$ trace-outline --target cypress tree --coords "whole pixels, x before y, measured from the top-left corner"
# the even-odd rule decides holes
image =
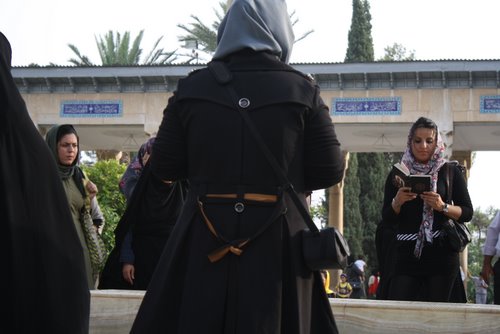
[[[352,6],[353,10],[351,25],[348,35],[348,48],[346,53],[345,62],[369,62],[374,61],[374,53],[373,40],[371,34],[372,27],[371,22],[370,6],[367,0],[353,0]]]
[[[344,235],[348,242],[351,253],[354,257],[361,254],[365,254],[362,246],[363,240],[362,219],[360,209],[360,181],[358,175],[358,158],[356,153],[350,153],[349,157],[348,168],[346,172],[345,181],[343,190],[344,202]]]

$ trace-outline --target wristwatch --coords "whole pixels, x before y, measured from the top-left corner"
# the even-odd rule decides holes
[[[449,212],[449,208],[447,203],[444,203],[442,210],[443,213],[447,213]]]

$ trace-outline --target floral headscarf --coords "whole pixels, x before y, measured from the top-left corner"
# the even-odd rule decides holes
[[[437,144],[435,150],[430,159],[427,163],[421,163],[416,160],[411,150],[411,143],[415,129],[412,128],[408,136],[407,146],[400,162],[405,165],[409,170],[410,174],[431,175],[431,191],[437,192],[437,187],[438,171],[446,162],[444,157],[445,147],[441,136],[436,126],[433,130],[437,132]],[[433,239],[432,233],[434,216],[432,207],[424,203],[422,220],[418,234],[414,251],[415,257],[420,258],[425,241],[432,243]]]
[[[136,156],[133,160],[128,166],[119,183],[119,187],[122,192],[126,197],[127,199],[130,198],[132,192],[138,179],[142,172],[143,168],[145,164],[144,160],[143,160],[146,154],[150,155],[152,151],[153,144],[155,140],[155,137],[153,137],[143,144],[142,144]]]

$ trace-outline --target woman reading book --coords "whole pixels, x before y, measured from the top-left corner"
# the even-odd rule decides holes
[[[451,296],[454,283],[459,272],[459,254],[450,248],[444,236],[443,226],[450,218],[462,224],[472,219],[473,209],[465,180],[458,167],[452,165],[454,175],[452,187],[451,202],[447,203],[447,182],[448,165],[444,155],[444,145],[436,124],[428,118],[421,117],[411,127],[406,148],[400,163],[409,170],[411,175],[430,175],[431,180],[430,191],[425,191],[419,194],[411,191],[411,187],[395,182],[396,171],[393,169],[386,180],[382,213],[383,221],[396,227],[395,268],[388,289],[388,299],[396,300],[448,302]]]

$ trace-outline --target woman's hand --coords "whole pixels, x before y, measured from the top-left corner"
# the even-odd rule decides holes
[[[135,278],[135,268],[133,264],[125,263],[124,263],[122,267],[122,275],[125,281],[132,285]]]
[[[89,180],[86,184],[86,189],[89,195],[90,200],[91,199],[96,196],[96,195],[98,192],[97,186],[92,182],[90,181]]]
[[[416,198],[418,194],[411,192],[411,187],[400,187],[395,197],[393,198],[392,203],[393,210],[398,214],[399,214],[401,207],[403,204]]]
[[[443,209],[445,203],[444,202],[439,194],[435,192],[429,191],[427,192],[423,192],[420,196],[424,202],[426,204],[433,208],[436,211],[441,212]]]

